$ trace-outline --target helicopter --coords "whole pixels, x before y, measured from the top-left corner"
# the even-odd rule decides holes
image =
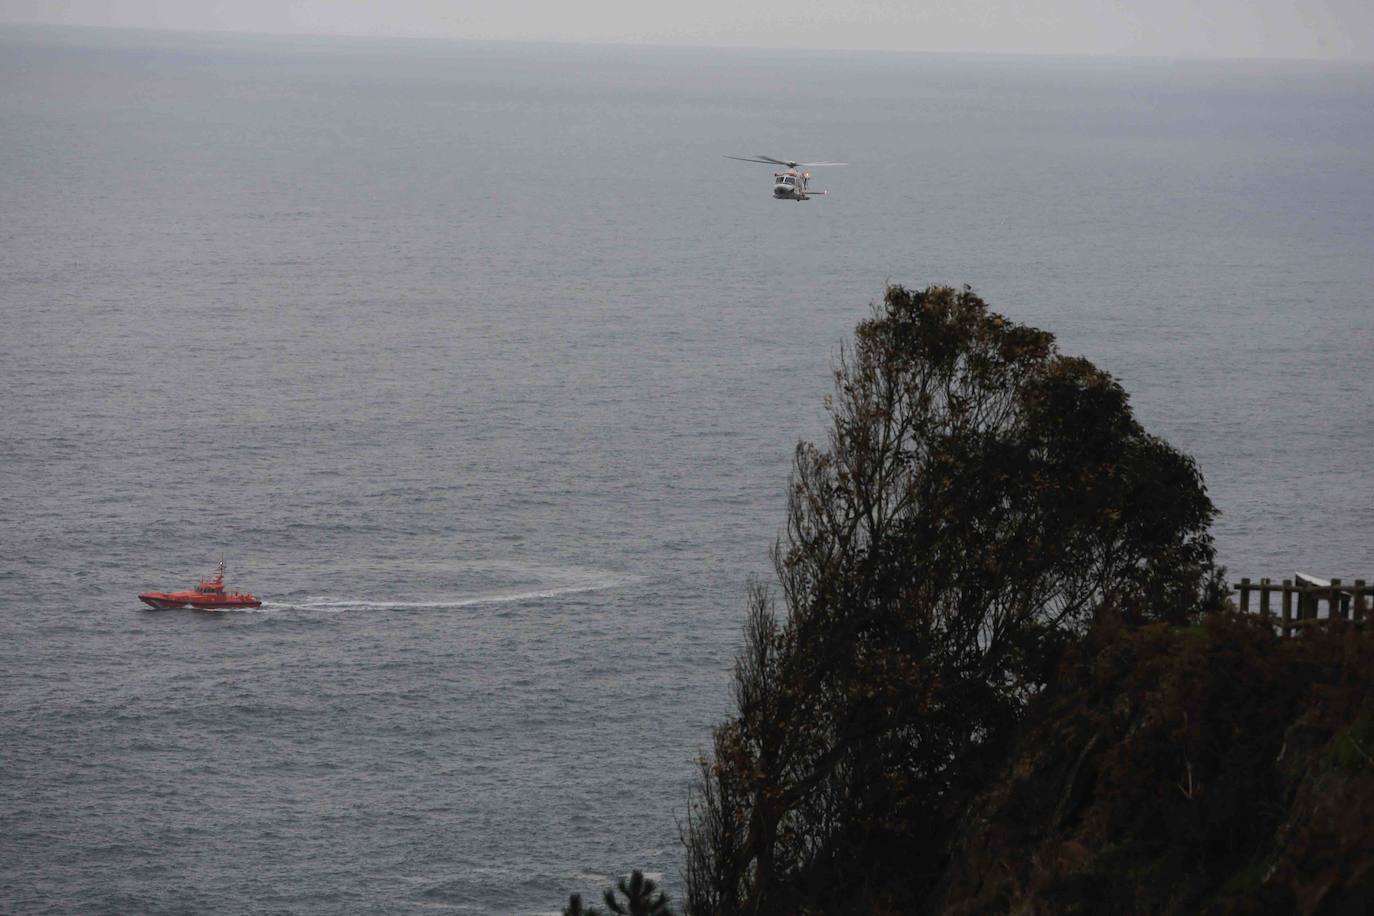
[[[760,155],[753,158],[730,156],[723,157],[734,160],[783,166],[788,170],[774,172],[773,198],[781,200],[793,200],[799,202],[808,200],[813,196],[826,195],[826,191],[809,189],[808,184],[811,176],[809,172],[797,171],[801,167],[834,166],[847,165],[842,162],[807,162],[787,161]]]

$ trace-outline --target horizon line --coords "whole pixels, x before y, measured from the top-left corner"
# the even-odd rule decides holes
[[[891,55],[1024,59],[1196,63],[1259,63],[1336,65],[1374,67],[1374,57],[1233,56],[1208,56],[1189,54],[1091,52],[1087,51],[1031,51],[819,46],[724,45],[707,43],[538,38],[472,37],[448,34],[424,35],[409,33],[373,33],[334,31],[276,31],[148,26],[58,23],[0,19],[0,30],[143,34],[169,36],[228,37],[255,39],[301,39],[384,43],[389,42],[547,46],[574,49],[641,49],[646,50]]]

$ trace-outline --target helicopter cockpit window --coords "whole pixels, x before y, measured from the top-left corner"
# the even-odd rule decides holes
[[[795,185],[795,178],[788,176],[782,178],[779,182],[788,185]]]

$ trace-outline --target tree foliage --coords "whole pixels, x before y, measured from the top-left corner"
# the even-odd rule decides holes
[[[642,871],[634,870],[628,878],[623,877],[619,879],[615,888],[606,890],[602,896],[608,911],[584,906],[580,894],[573,894],[563,912],[564,916],[606,916],[607,912],[616,916],[673,916],[668,896],[658,891],[656,882],[645,877]]]
[[[738,713],[715,731],[711,758],[704,759],[686,826],[688,912],[701,915],[913,910],[922,875],[936,873],[943,843],[1030,698],[1045,684],[1061,647],[1099,614],[1118,614],[1129,622],[1187,619],[1215,572],[1208,526],[1215,513],[1193,461],[1139,427],[1121,385],[1086,360],[1060,355],[1049,333],[1007,321],[968,289],[893,287],[838,360],[826,448],[802,442],[796,452],[785,535],[773,551],[778,590],[754,587],[733,691]]]

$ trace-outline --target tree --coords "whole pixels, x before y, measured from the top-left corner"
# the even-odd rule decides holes
[[[1121,385],[1086,360],[1059,355],[1051,335],[993,314],[968,288],[891,289],[838,361],[827,448],[801,443],[796,452],[785,535],[772,552],[784,614],[779,620],[774,592],[755,586],[735,677],[736,715],[715,731],[711,757],[704,760],[686,825],[688,912],[700,915],[870,911],[880,905],[907,911],[919,904],[920,875],[937,871],[941,847],[1029,699],[1043,687],[1060,649],[1100,614],[1116,614],[1131,622],[1187,619],[1216,570],[1207,528],[1215,513],[1194,462],[1138,426]]]
[[[604,892],[603,899],[610,913],[619,916],[673,916],[668,896],[658,891],[656,882],[645,877],[642,871],[634,870],[628,879],[623,877],[619,879],[615,889],[608,889]],[[568,906],[563,909],[564,916],[604,916],[603,911],[590,907],[584,907],[580,894],[572,894]],[[624,897],[623,901],[616,895],[616,890]]]
[[[661,892],[656,895],[656,882],[646,878],[641,871],[635,869],[628,880],[622,877],[617,883],[617,889],[625,899],[624,904],[620,902],[613,891],[609,889],[604,893],[604,900],[610,912],[622,916],[671,916],[667,896]]]

